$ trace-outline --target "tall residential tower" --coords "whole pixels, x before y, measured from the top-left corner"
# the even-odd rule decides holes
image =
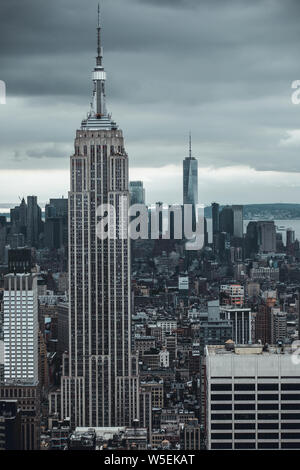
[[[130,245],[128,237],[128,224],[127,209],[122,221],[122,229],[126,235],[123,239],[119,237],[118,214],[116,222],[116,239],[102,239],[97,236],[97,207],[110,203],[116,209],[117,215],[123,200],[123,207],[129,205],[128,176],[128,157],[124,148],[124,141],[122,132],[107,112],[105,100],[105,90],[106,76],[103,65],[100,22],[98,18],[98,51],[93,76],[94,89],[90,112],[76,133],[75,144],[75,153],[71,157],[71,189],[69,193],[69,355],[65,358],[62,382],[62,417],[71,417],[71,425],[94,427],[131,425],[133,420],[139,417],[137,358],[131,354],[131,303],[130,280]]]

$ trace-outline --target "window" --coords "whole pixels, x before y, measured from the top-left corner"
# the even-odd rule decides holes
[[[279,437],[279,433],[258,433],[258,439],[278,439]]]
[[[250,391],[255,390],[255,384],[235,384],[234,386],[234,390],[237,391]]]
[[[232,399],[232,395],[226,394],[212,394],[211,397],[211,401],[231,401]]]
[[[267,384],[258,384],[258,390],[264,391],[267,390],[265,391],[272,390],[278,390],[278,384],[274,384],[268,383],[269,384],[265,383]]]
[[[244,404],[235,404],[234,407],[235,410],[255,410],[255,404],[252,404],[246,403]]]
[[[294,390],[300,390],[300,383],[295,384],[287,383],[283,384],[285,383],[281,384],[281,390],[287,390],[285,391]]]
[[[278,410],[279,406],[278,403],[265,403],[261,404],[258,404],[258,410]]]
[[[235,443],[235,449],[255,449],[255,443]]]
[[[277,423],[258,423],[258,429],[277,429],[279,428],[279,424]]]
[[[278,414],[262,414],[258,413],[258,419],[265,420],[278,420]]]
[[[232,434],[230,433],[212,433],[211,435],[211,439],[216,440],[224,440],[229,439],[231,440],[232,438]]]
[[[279,397],[278,398],[278,394],[258,394],[258,400],[275,400],[277,401]]]
[[[235,433],[234,436],[235,439],[255,439],[255,433]]]
[[[244,413],[246,414],[235,414],[234,416],[236,421],[237,420],[255,420],[255,414],[248,414]]]
[[[211,410],[232,410],[232,405],[230,404],[212,404],[211,406]]]
[[[232,385],[230,384],[211,384],[211,391],[231,391],[232,389]]]
[[[259,441],[258,445],[258,449],[278,449],[279,445],[278,442],[266,442],[260,443]]]
[[[300,394],[282,394],[281,397],[282,400],[300,400]]]
[[[255,400],[255,395],[253,394],[235,394],[234,396],[234,400],[242,400],[246,401],[251,400]]]
[[[211,425],[211,429],[214,430],[223,430],[230,429],[231,431],[232,427],[232,424],[230,423],[212,423]]]

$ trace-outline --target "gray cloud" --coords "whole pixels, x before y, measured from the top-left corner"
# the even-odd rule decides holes
[[[296,138],[290,146],[289,132],[298,128],[300,120],[300,106],[291,105],[291,82],[300,78],[298,46],[300,39],[299,9],[300,2],[295,0],[256,0],[251,2],[243,0],[128,0],[104,0],[102,9],[105,64],[109,78],[107,88],[108,107],[125,133],[131,165],[139,168],[172,164],[179,165],[186,152],[187,133],[192,129],[195,155],[199,158],[199,166],[213,169],[241,165],[261,171],[272,170],[279,172],[300,171],[299,149],[300,143]],[[0,6],[0,47],[1,67],[0,78],[7,83],[7,106],[0,106],[0,168],[67,168],[75,131],[88,110],[92,87],[91,74],[94,62],[96,35],[96,1],[63,0],[47,2],[36,0],[2,0]],[[296,200],[300,195],[297,187],[294,192]]]

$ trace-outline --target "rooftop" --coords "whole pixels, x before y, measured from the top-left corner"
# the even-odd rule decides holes
[[[236,345],[232,344],[232,348],[230,349],[225,347],[225,345],[210,345],[206,346],[207,354],[210,355],[261,355],[284,354],[292,354],[295,350],[289,345],[268,345],[256,344],[240,345]]]

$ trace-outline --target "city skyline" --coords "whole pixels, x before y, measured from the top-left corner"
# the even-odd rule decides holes
[[[3,198],[19,199],[19,203],[0,202],[0,450],[100,451],[100,463],[169,463],[188,463],[186,457],[198,457],[201,450],[263,450],[300,449],[300,204],[288,200],[300,197],[298,147],[300,131],[290,124],[296,120],[300,102],[300,80],[291,80],[288,93],[285,88],[290,75],[297,74],[295,61],[300,30],[296,20],[300,7],[296,0],[286,0],[286,9],[279,0],[228,0],[225,4],[219,0],[119,0],[88,3],[85,8],[76,0],[52,1],[41,8],[37,0],[24,0],[13,15],[7,0],[0,7],[0,47],[7,76],[0,77],[0,127],[0,185]],[[9,23],[18,26],[6,51],[1,50],[1,13]],[[145,451],[136,457],[118,457],[119,451]],[[6,106],[6,89],[8,82],[14,90]],[[17,80],[10,67],[16,58]]]
[[[272,2],[274,9],[268,10],[266,1],[257,2],[246,9],[244,2],[227,1],[225,12],[221,3],[201,2],[201,6],[193,1],[162,2],[129,0],[125,4],[117,0],[112,4],[102,0],[102,9],[106,19],[104,30],[106,65],[110,79],[108,94],[113,115],[117,115],[126,135],[126,145],[131,159],[130,180],[143,180],[149,203],[161,200],[167,203],[181,202],[175,190],[181,179],[181,163],[188,153],[188,131],[192,129],[194,154],[199,163],[199,201],[207,205],[214,200],[224,203],[297,202],[300,195],[298,180],[298,155],[299,135],[297,124],[300,108],[291,103],[291,83],[299,77],[296,60],[299,29],[296,19],[298,9],[297,2],[289,0],[286,8],[276,0]],[[35,0],[28,0],[25,5],[18,5],[19,17],[28,20],[23,23],[13,14],[14,2],[1,2],[1,17],[6,19],[0,34],[8,37],[7,26],[14,32],[13,40],[3,40],[3,79],[7,85],[7,104],[0,107],[0,123],[3,130],[0,151],[0,182],[6,203],[17,200],[15,188],[20,195],[31,193],[43,201],[58,194],[66,195],[69,177],[66,160],[71,150],[72,130],[85,111],[85,98],[89,92],[87,71],[92,64],[89,52],[94,45],[88,33],[95,23],[95,3],[91,2],[83,11],[78,1],[53,2],[41,7]],[[15,136],[10,125],[12,119],[21,131]],[[79,17],[85,26],[78,35]],[[18,66],[24,70],[21,81]],[[38,126],[43,115],[43,130]],[[246,187],[242,182],[246,180],[252,182]],[[286,67],[280,67],[283,56]]]

